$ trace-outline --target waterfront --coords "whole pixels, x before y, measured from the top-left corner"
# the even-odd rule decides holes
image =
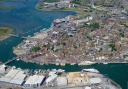
[[[64,69],[68,72],[80,71],[81,70],[85,68],[95,68],[99,70],[102,74],[110,78],[120,85],[122,88],[123,89],[127,89],[127,83],[128,79],[127,74],[128,76],[128,71],[127,67],[128,69],[128,64],[106,64],[108,65],[102,64],[96,64],[88,66],[84,66],[72,65],[61,66],[51,65],[41,65],[43,66],[31,63],[26,63],[22,61],[18,62],[20,61],[15,61],[9,65],[12,66],[16,65],[14,66],[19,67],[23,69],[61,69],[59,68]]]
[[[57,18],[61,18],[66,16],[68,15],[72,15],[76,13],[72,12],[39,12],[34,9],[34,6],[36,2],[36,0],[28,0],[25,4],[25,0],[20,0],[20,3],[18,3],[18,1],[13,4],[16,5],[17,9],[13,10],[10,11],[10,10],[3,11],[2,9],[0,12],[0,26],[9,26],[15,29],[15,33],[18,34],[20,34],[22,36],[32,35],[33,33],[37,32],[42,28],[48,28],[51,24],[53,20]],[[108,64],[110,65],[97,64],[90,66],[80,66],[82,67],[75,65],[74,66],[66,65],[65,67],[61,67],[53,65],[45,65],[41,66],[36,64],[28,63],[26,63],[21,61],[15,62],[9,65],[19,67],[25,69],[27,68],[32,69],[40,68],[43,69],[50,69],[57,68],[55,69],[61,68],[65,69],[67,71],[76,71],[80,70],[84,68],[93,67],[97,69],[99,69],[99,71],[109,77],[115,81],[123,87],[123,89],[126,89],[128,79],[127,74],[128,76],[128,64]],[[0,61],[4,62],[11,58],[15,56],[12,52],[12,48],[18,45],[18,44],[24,39],[20,38],[11,37],[7,39],[0,43]],[[24,32],[28,32],[26,33],[24,35]],[[35,28],[39,27],[38,29]],[[41,25],[43,27],[40,27]]]
[[[2,86],[4,89],[6,86],[9,87],[8,84],[12,85],[11,89],[12,88],[14,89],[15,85],[18,87],[23,87],[25,89],[31,88],[32,89],[36,88],[37,89],[69,89],[73,89],[79,87],[78,89],[87,89],[83,87],[90,87],[92,89],[104,89],[108,88],[113,89],[123,89],[120,86],[110,79],[105,77],[104,75],[100,74],[100,72],[98,70],[94,69],[84,69],[80,71],[74,72],[64,72],[66,71],[61,69],[55,70],[57,69],[47,70],[32,70],[34,71],[28,70],[24,70],[17,68],[19,69],[12,67],[6,67],[6,66],[7,65],[1,65],[0,67],[1,69],[0,74],[0,81],[3,85]],[[7,70],[4,70],[5,66]],[[3,83],[6,82],[5,84]],[[98,81],[95,81],[96,80]],[[0,84],[1,86],[1,83]]]

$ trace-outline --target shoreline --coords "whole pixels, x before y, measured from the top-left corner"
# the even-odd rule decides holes
[[[50,9],[52,10],[44,9],[36,9],[39,11],[47,11],[51,12],[58,11],[62,11],[63,12],[64,11],[69,11],[77,13],[76,15],[79,15],[77,14],[81,12],[80,11],[72,10],[68,9],[70,10],[67,9],[69,8],[65,9]]]
[[[97,62],[86,61],[84,61],[88,63],[42,63],[31,61],[27,61],[20,59],[18,59],[26,63],[32,63],[43,66],[44,65],[52,65],[64,67],[64,66],[69,65],[74,66],[72,65],[85,66],[89,66],[97,64],[109,65],[110,64],[128,64],[128,62],[99,62],[101,63]]]
[[[46,8],[42,5],[41,5],[43,2],[38,2],[35,7],[36,10],[41,11],[72,11],[78,14],[79,13],[83,13],[81,11],[82,9],[76,6],[75,8],[75,5],[71,5],[71,8],[70,6],[65,8],[66,7],[62,8],[57,8],[59,7],[48,8],[50,7]],[[44,3],[45,3],[46,2],[44,2]],[[70,4],[71,4],[71,3],[70,2]]]

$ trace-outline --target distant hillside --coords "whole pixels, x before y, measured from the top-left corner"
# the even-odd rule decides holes
[[[96,5],[100,5],[110,7],[117,7],[124,8],[128,10],[128,0],[72,0],[73,3],[82,5],[86,6],[84,5],[89,6],[93,4]],[[42,1],[49,2],[49,3],[61,1],[59,0],[40,0]]]
[[[93,3],[96,5],[111,6],[115,6],[124,8],[128,8],[128,0],[72,0],[73,3],[84,5],[91,5]]]

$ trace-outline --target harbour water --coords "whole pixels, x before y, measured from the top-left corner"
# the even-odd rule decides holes
[[[3,6],[10,7],[7,9],[0,9],[0,26],[8,26],[14,29],[15,34],[17,34],[21,36],[25,36],[32,35],[36,32],[38,32],[41,30],[39,29],[47,28],[51,25],[52,21],[57,18],[62,18],[68,15],[74,15],[77,13],[73,12],[60,12],[56,11],[52,12],[44,12],[46,11],[41,12],[36,10],[35,8],[35,4],[36,4],[38,0],[7,0],[3,1],[0,1],[0,6]],[[64,67],[52,65],[39,65],[31,63],[26,63],[22,61],[15,61],[12,63],[8,65],[13,66],[15,66],[19,68],[26,69],[59,69],[61,68],[66,70],[67,71],[79,71],[82,69],[86,68],[90,68],[92,67],[98,69],[100,72],[109,77],[120,85],[123,89],[127,89],[128,77],[128,64],[97,64],[89,66],[68,65],[64,66]],[[17,46],[23,39],[19,37],[11,37],[1,42],[0,43],[0,61],[5,62],[10,59],[11,59],[16,56],[12,53],[13,47]]]

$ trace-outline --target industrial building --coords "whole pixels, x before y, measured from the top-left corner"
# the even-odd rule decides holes
[[[0,81],[14,84],[18,85],[22,85],[22,82],[23,84],[25,77],[26,79],[26,74],[23,73],[25,72],[20,69],[16,69],[12,68],[8,73],[0,78]]]
[[[45,79],[45,76],[41,75],[32,75],[34,76],[30,76],[26,81],[24,85],[24,87],[38,87],[42,84],[44,79]]]

